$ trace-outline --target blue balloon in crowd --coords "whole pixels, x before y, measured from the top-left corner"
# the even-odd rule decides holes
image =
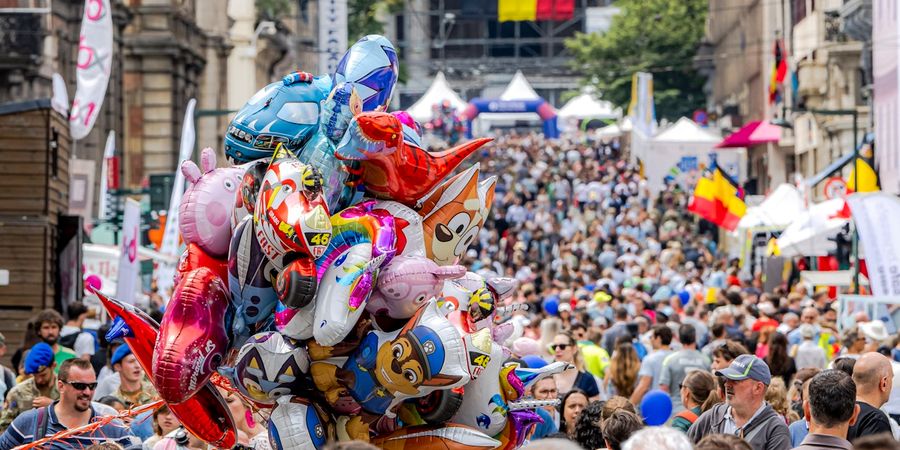
[[[528,368],[534,369],[541,368],[547,365],[547,362],[540,357],[536,355],[527,355],[521,358],[527,364]]]
[[[121,317],[116,317],[113,321],[110,327],[105,336],[106,340],[109,342],[115,341],[122,338],[133,338],[134,336],[132,331],[124,321]]]
[[[684,290],[683,290],[678,293],[678,296],[683,306],[687,304],[690,300],[690,293]]]
[[[333,82],[335,86],[345,82],[353,83],[355,88],[363,103],[363,111],[373,111],[380,107],[386,111],[391,99],[399,74],[399,65],[396,50],[388,39],[379,35],[369,35],[363,37],[348,49],[339,63],[333,76]]]
[[[658,389],[649,392],[645,395],[640,405],[640,410],[645,423],[650,426],[657,426],[665,424],[668,420],[671,414],[673,407],[672,400],[668,393]]]
[[[558,297],[552,296],[544,300],[542,306],[543,310],[550,314],[555,316],[558,315],[558,311],[559,301]]]

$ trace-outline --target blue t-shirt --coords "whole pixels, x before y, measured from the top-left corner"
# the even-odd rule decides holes
[[[798,447],[809,433],[808,425],[805,419],[801,419],[790,424],[789,429],[791,439],[791,443],[793,448]]]
[[[0,450],[8,450],[23,444],[30,443],[47,436],[53,435],[68,429],[59,422],[54,409],[58,401],[52,403],[48,408],[33,409],[20,414],[0,437]],[[85,448],[96,443],[112,441],[125,448],[140,444],[140,440],[131,434],[122,422],[117,419],[91,432],[70,437],[43,445],[43,449],[62,449]],[[44,436],[35,437],[35,433],[38,427],[39,413],[42,409],[47,416],[47,427]],[[98,414],[92,406],[90,421],[94,420]]]
[[[542,408],[537,408],[535,411],[543,421],[543,424],[539,423],[535,425],[535,430],[530,440],[540,439],[552,434],[558,432],[558,428],[549,412],[548,412]]]

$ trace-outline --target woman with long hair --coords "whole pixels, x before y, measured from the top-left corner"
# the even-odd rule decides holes
[[[787,395],[787,389],[783,381],[779,378],[773,378],[766,391],[765,397],[765,401],[771,405],[775,412],[782,416],[787,424],[789,424],[799,419],[799,416],[791,408],[790,402]]]
[[[775,333],[770,336],[768,345],[769,349],[765,361],[770,369],[772,377],[779,377],[783,380],[783,385],[788,386],[797,370],[793,358],[791,358],[788,352],[788,341],[784,334],[780,333]]]
[[[559,333],[553,339],[553,343],[550,347],[554,354],[555,361],[568,363],[574,367],[553,376],[556,381],[559,394],[561,395],[574,389],[583,390],[591,401],[599,399],[600,392],[596,381],[592,375],[584,370],[584,364],[582,355],[576,341],[572,335],[568,333]]]
[[[589,402],[588,398],[585,392],[578,389],[573,389],[563,396],[559,407],[560,419],[560,424],[559,431],[566,434],[571,439],[575,439],[576,426],[578,417],[582,411],[588,406]]]
[[[610,363],[607,369],[603,384],[608,395],[619,395],[627,398],[631,396],[636,386],[638,378],[638,373],[640,369],[640,360],[633,345],[627,336],[616,339],[616,345],[610,360]]]
[[[710,372],[699,370],[695,370],[687,374],[680,387],[680,392],[682,403],[686,408],[676,415],[671,424],[671,426],[686,433],[690,427],[702,413],[706,411],[716,404],[721,402],[718,392],[716,379]]]

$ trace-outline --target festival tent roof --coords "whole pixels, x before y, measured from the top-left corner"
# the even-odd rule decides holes
[[[782,256],[791,257],[800,255],[807,256],[825,256],[835,244],[827,239],[834,236],[850,220],[841,214],[845,207],[845,199],[837,198],[812,205],[809,209],[800,213],[788,226],[777,240],[777,244]]]
[[[744,217],[739,221],[738,229],[772,226],[777,227],[785,227],[795,220],[805,208],[801,192],[792,184],[782,183],[757,206],[748,208]]]
[[[433,111],[433,106],[446,100],[454,107],[457,112],[461,112],[465,109],[467,104],[449,85],[443,72],[438,72],[435,77],[431,85],[425,92],[407,111],[414,119],[420,122],[426,122],[432,119]]]
[[[499,98],[501,100],[533,100],[541,98],[532,87],[525,77],[521,70],[518,70]]]
[[[605,101],[595,99],[590,93],[584,93],[568,101],[558,112],[559,118],[592,119],[616,119],[621,118],[622,114],[621,109],[615,108],[613,104]]]
[[[701,143],[716,143],[721,141],[721,137],[715,135],[709,131],[704,129],[688,118],[682,116],[675,124],[656,135],[652,140],[658,142],[678,142]]]
[[[739,148],[779,141],[781,134],[781,128],[766,121],[754,121],[742,127],[742,128],[728,136],[715,147],[719,148]]]

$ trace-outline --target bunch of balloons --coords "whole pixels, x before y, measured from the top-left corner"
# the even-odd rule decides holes
[[[439,153],[423,150],[418,126],[406,113],[386,113],[398,74],[396,51],[386,38],[372,34],[349,48],[334,74],[316,77],[298,71],[262,89],[239,111],[227,131],[224,146],[232,167],[217,167],[214,150],[203,149],[199,166],[186,160],[181,168],[190,184],[180,208],[180,231],[187,248],[178,265],[175,289],[159,325],[138,310],[100,296],[116,323],[108,336],[124,338],[177,418],[196,436],[213,445],[228,448],[235,444],[235,426],[214,384],[238,393],[255,407],[269,410],[268,430],[272,448],[317,449],[330,440],[361,439],[388,448],[513,448],[523,444],[532,425],[540,420],[534,409],[554,402],[525,400],[525,390],[539,379],[567,369],[565,362],[530,369],[509,360],[512,354],[502,344],[517,332],[510,317],[516,306],[503,306],[516,288],[515,279],[480,276],[457,264],[479,232],[492,204],[496,178],[480,180],[478,164],[451,176],[465,158],[490,140],[480,138]]]

